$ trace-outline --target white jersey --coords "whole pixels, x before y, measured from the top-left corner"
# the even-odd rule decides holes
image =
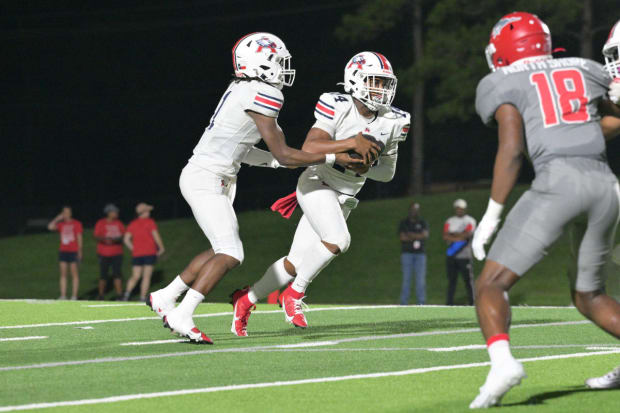
[[[409,130],[410,122],[410,113],[392,107],[391,111],[384,114],[378,114],[372,118],[366,118],[359,113],[350,95],[338,93],[324,93],[320,97],[314,111],[316,122],[313,127],[322,129],[331,135],[333,140],[342,140],[356,135],[360,132],[371,135],[386,145],[376,164],[364,175],[358,175],[337,165],[333,167],[324,164],[310,167],[312,172],[333,189],[344,194],[354,196],[361,190],[367,178],[382,181],[389,181],[393,178],[397,157],[398,143],[405,140]]]
[[[249,151],[261,140],[261,136],[253,119],[246,112],[251,111],[267,116],[277,118],[284,101],[282,91],[264,82],[254,81],[246,81],[232,82],[223,95],[212,117],[209,125],[206,129],[194,150],[189,162],[218,175],[232,179],[237,175],[241,165]]]

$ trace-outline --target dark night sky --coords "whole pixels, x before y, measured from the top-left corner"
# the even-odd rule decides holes
[[[82,218],[97,216],[103,203],[111,200],[129,205],[138,200],[176,199],[183,205],[177,184],[179,174],[204,129],[232,74],[231,47],[240,36],[252,31],[270,31],[282,38],[291,52],[297,75],[294,87],[284,89],[285,105],[279,120],[291,145],[299,147],[313,120],[313,105],[321,92],[338,90],[346,61],[359,50],[378,50],[385,54],[397,69],[411,64],[410,28],[403,25],[389,36],[356,45],[340,44],[333,34],[345,12],[353,12],[359,1],[271,1],[267,3],[229,0],[176,2],[162,1],[107,1],[91,7],[79,2],[21,1],[0,5],[0,24],[3,41],[1,109],[3,149],[1,168],[5,191],[0,199],[0,218],[14,226],[31,216],[49,215],[66,202],[83,207]],[[462,130],[478,135],[482,128],[477,120],[465,125],[447,123],[436,127],[427,138],[427,151],[437,154],[428,158],[427,167],[436,180],[489,178],[494,142],[481,144],[485,149],[458,169],[442,167],[452,162],[432,138],[453,135],[453,139],[463,139]],[[293,190],[299,172],[247,169],[239,174],[238,208],[265,207],[270,199]],[[396,180],[381,186],[370,184],[365,190],[365,197],[405,193],[411,138],[402,150]],[[402,94],[396,96],[395,105],[410,111],[409,99]]]

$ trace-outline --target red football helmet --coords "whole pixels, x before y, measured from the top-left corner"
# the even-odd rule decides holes
[[[550,32],[546,24],[535,15],[525,12],[513,12],[502,17],[495,25],[492,30],[489,44],[485,50],[487,61],[491,70],[495,71],[498,67],[507,66],[519,60],[530,57],[541,56],[546,56],[551,57],[552,49],[551,37]]]

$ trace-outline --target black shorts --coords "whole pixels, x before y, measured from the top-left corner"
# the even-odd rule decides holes
[[[59,251],[59,261],[62,262],[72,263],[78,261],[77,256],[77,252],[69,252]]]
[[[132,265],[135,266],[153,265],[156,263],[157,257],[156,255],[150,255],[146,256],[132,257]]]
[[[123,259],[123,255],[121,253],[120,255],[110,256],[103,256],[99,255],[100,273],[100,279],[105,280],[109,279],[109,273],[110,267],[112,270],[112,278],[117,279],[122,279],[122,273],[121,268]]]

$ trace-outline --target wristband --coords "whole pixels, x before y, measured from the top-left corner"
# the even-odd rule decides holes
[[[504,207],[504,205],[498,203],[491,198],[490,197],[487,209],[484,215],[485,217],[487,216],[492,219],[497,220],[499,220]]]
[[[333,166],[335,162],[336,158],[335,154],[331,153],[325,155],[325,164],[327,164],[329,166]]]

